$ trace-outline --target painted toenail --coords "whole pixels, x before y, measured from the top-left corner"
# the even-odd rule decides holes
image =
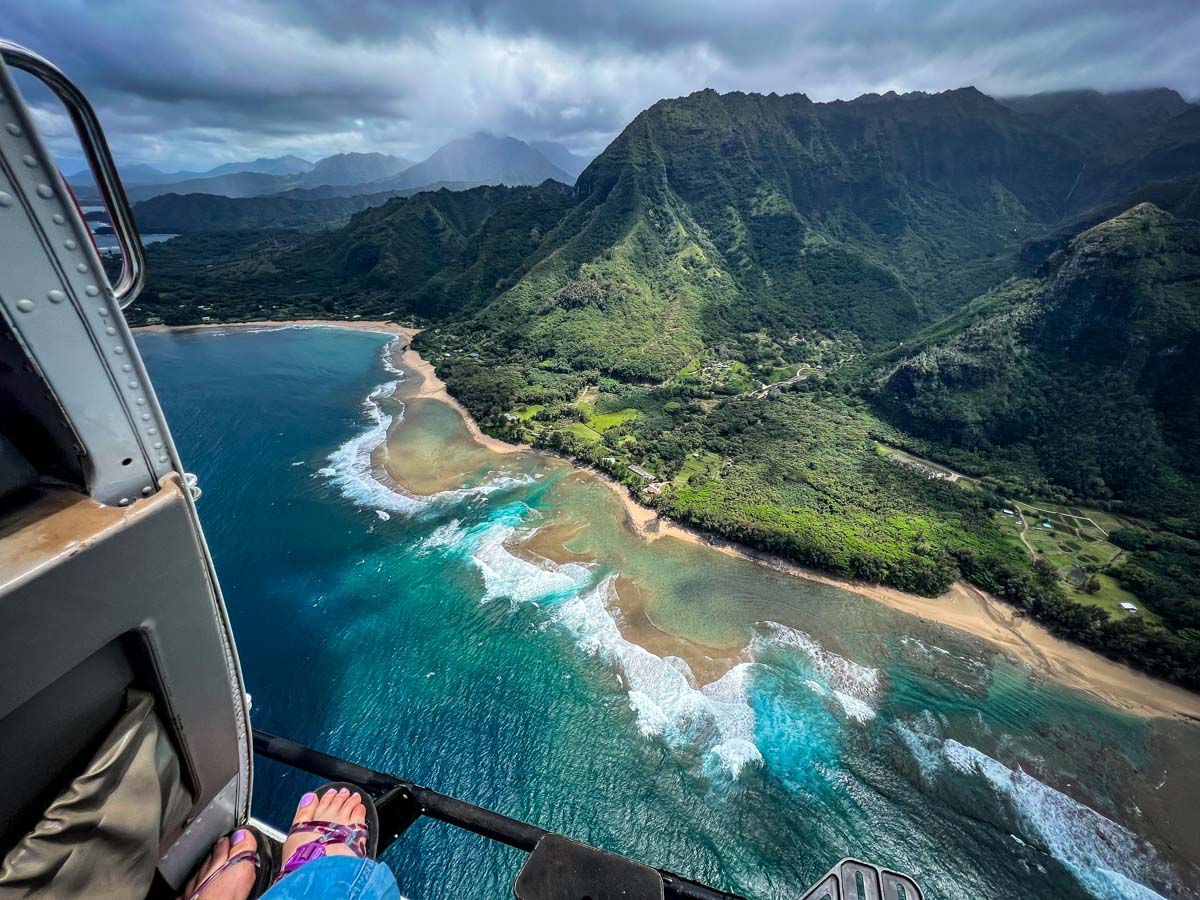
[[[247,833],[246,829],[238,829],[233,835],[232,840],[234,844],[238,844],[242,842],[246,839]]]
[[[300,801],[300,807],[303,808],[313,803],[316,799],[316,794],[312,792],[308,792],[303,795]]]
[[[331,788],[324,794],[324,798],[328,799],[329,798],[335,796],[337,792],[336,789]]]
[[[348,789],[347,788],[343,788],[338,791],[338,794],[344,796],[349,794],[350,793]]]

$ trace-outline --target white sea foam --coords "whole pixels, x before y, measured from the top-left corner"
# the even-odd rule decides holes
[[[586,567],[576,564],[541,566],[516,556],[504,546],[518,531],[514,525],[490,525],[479,533],[472,552],[472,559],[483,575],[485,586],[484,601],[507,598],[516,603],[529,603],[541,600],[550,601],[566,596],[583,588],[591,578],[591,571]]]
[[[807,679],[805,683],[816,693],[831,697],[841,708],[847,717],[861,723],[874,719],[881,689],[880,673],[878,669],[864,666],[828,650],[806,633],[779,623],[766,622],[752,645],[752,654],[757,657],[766,646],[782,647],[799,652],[806,658],[821,680]]]
[[[365,430],[344,443],[328,457],[329,467],[321,470],[322,474],[328,474],[346,497],[358,505],[388,512],[409,515],[419,512],[428,507],[430,501],[417,498],[392,489],[375,478],[372,462],[372,454],[386,439],[393,417],[383,411],[378,401],[394,392],[399,381],[391,381],[376,387],[367,397],[363,405],[367,416],[371,423]]]
[[[387,511],[380,509],[375,509],[376,514],[381,520],[386,521],[390,520],[391,516]]]
[[[392,374],[399,376],[403,379],[404,372],[393,364],[394,351],[400,340],[400,336],[396,335],[389,340],[382,349],[381,354],[381,360],[385,370]]]
[[[706,766],[735,778],[748,766],[760,765],[763,757],[754,742],[755,717],[748,698],[749,663],[740,663],[715,682],[699,688],[687,662],[677,657],[662,658],[622,636],[617,615],[611,605],[616,576],[608,576],[592,589],[573,596],[554,607],[553,620],[573,634],[580,648],[612,665],[622,677],[641,735],[659,737],[671,746],[699,746],[704,748]]]
[[[1162,900],[1162,896],[1141,883],[1150,879],[1157,860],[1153,848],[1132,832],[1080,802],[1042,782],[1020,769],[1012,769],[977,749],[951,739],[941,741],[928,732],[929,723],[910,727],[898,722],[893,726],[920,765],[924,777],[931,782],[945,771],[981,778],[992,790],[1008,801],[1024,836],[1012,835],[1018,842],[1039,845],[1067,867],[1091,893],[1104,900]]]
[[[1037,780],[1020,769],[1013,770],[978,750],[950,739],[943,744],[942,753],[949,765],[962,773],[981,775],[999,793],[1008,797],[1022,820],[1054,856],[1073,870],[1087,888],[1099,897],[1149,899],[1162,897],[1139,882],[1149,874],[1147,856],[1154,857],[1152,848],[1130,831],[1063,793]]]
[[[521,532],[521,518],[516,504],[508,516],[502,510],[494,521],[466,529],[457,519],[434,530],[421,544],[421,551],[452,549],[468,556],[484,578],[484,602],[502,599],[546,609],[550,622],[568,632],[582,651],[611,665],[636,717],[638,730],[644,737],[661,739],[671,747],[696,746],[705,751],[706,767],[736,778],[747,766],[762,764],[762,757],[754,742],[754,714],[747,697],[749,663],[740,664],[714,683],[699,687],[687,662],[675,656],[663,658],[626,639],[621,632],[619,610],[613,605],[615,576],[610,575],[595,583],[592,568],[575,563],[557,564],[547,561],[542,565],[517,557],[506,545]]]
[[[705,772],[711,777],[737,777],[748,768],[763,764],[763,757],[755,742],[756,719],[749,694],[759,655],[767,646],[801,652],[822,681],[810,680],[811,688],[832,699],[847,719],[865,723],[874,717],[880,686],[880,673],[826,650],[807,634],[775,623],[765,623],[743,659],[716,681],[700,687],[686,660],[675,656],[661,657],[624,637],[614,592],[616,576],[610,575],[595,583],[592,568],[575,563],[532,562],[510,552],[508,544],[521,535],[528,508],[519,503],[495,512],[492,521],[466,528],[458,518],[432,531],[418,547],[423,552],[451,550],[469,557],[484,579],[484,602],[506,599],[516,605],[527,604],[548,610],[549,621],[568,632],[582,651],[611,665],[635,715],[639,732],[645,737],[663,740],[668,746],[697,748],[702,752]]]
[[[500,474],[472,487],[420,497],[408,494],[378,480],[375,475],[372,459],[374,452],[384,444],[395,417],[383,411],[379,401],[393,394],[405,375],[392,362],[393,351],[399,338],[394,336],[381,351],[382,364],[396,379],[376,386],[362,403],[370,424],[364,431],[350,438],[328,457],[329,466],[320,469],[318,474],[331,478],[345,496],[357,505],[392,514],[413,515],[429,509],[431,505],[482,496],[528,482],[531,476]]]

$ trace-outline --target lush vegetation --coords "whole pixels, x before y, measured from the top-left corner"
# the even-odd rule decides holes
[[[243,317],[392,316],[426,324],[417,345],[487,430],[580,457],[630,485],[646,501],[683,521],[835,573],[935,595],[960,576],[1017,604],[1059,633],[1187,684],[1200,685],[1200,646],[1191,612],[1200,562],[1177,541],[1197,536],[1199,505],[1200,226],[1193,221],[1200,167],[1200,119],[1189,105],[1153,94],[1146,111],[1087,95],[1067,104],[1091,129],[1051,128],[1045,104],[1000,103],[966,88],[935,95],[865,97],[851,103],[815,104],[804,97],[700,93],[645,110],[580,176],[576,185],[423,193],[358,213],[339,231],[308,237],[291,232],[199,235],[151,248],[153,281],[138,314],[175,322]],[[1081,503],[1121,518],[1124,541],[1090,563],[1025,545],[1000,510],[1015,503]],[[1113,611],[1127,590],[1152,611],[1144,617]]]
[[[1200,533],[1200,369],[1200,229],[1145,203],[1080,234],[1047,262],[1043,277],[1007,282],[953,319],[916,336],[903,351],[905,357],[882,368],[874,394],[881,409],[906,430],[957,451],[959,462],[973,470],[1005,473],[1010,492],[1033,495],[1057,493],[1065,500],[1089,500],[1107,508],[1152,516],[1183,532]]]

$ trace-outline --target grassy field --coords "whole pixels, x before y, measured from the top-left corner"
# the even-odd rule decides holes
[[[1123,527],[1145,525],[1113,514],[1088,508],[1044,503],[1031,504],[1010,500],[1011,506],[1019,515],[995,514],[1001,529],[1013,545],[1029,552],[1021,538],[1021,515],[1026,523],[1025,541],[1033,548],[1036,557],[1051,563],[1059,574],[1069,597],[1076,602],[1101,608],[1115,618],[1131,615],[1119,607],[1122,602],[1134,603],[1140,609],[1138,614],[1155,626],[1161,624],[1159,618],[1137,597],[1103,572],[1106,567],[1120,560],[1124,552],[1106,539],[1110,533]],[[892,447],[877,443],[878,452],[926,474],[936,472],[948,477],[953,474],[952,470]],[[1081,586],[1094,574],[1101,588],[1090,594]],[[973,486],[967,478],[959,478],[955,483],[964,487]]]
[[[1067,584],[1068,595],[1078,603],[1097,606],[1107,611],[1112,617],[1117,618],[1130,615],[1138,615],[1153,625],[1161,625],[1160,619],[1135,596],[1123,588],[1110,576],[1099,574],[1097,578],[1101,585],[1100,590],[1092,594]],[[1120,608],[1121,602],[1132,602],[1139,608],[1139,612],[1135,614],[1128,613]]]
[[[1104,531],[1121,527],[1121,522],[1114,516],[1090,509],[1039,504],[1039,510],[1025,503],[1014,502],[1012,506],[1025,515],[1028,527],[1025,538],[1033,547],[1038,557],[1050,562],[1059,573],[1068,594],[1075,602],[1100,607],[1116,618],[1130,615],[1119,607],[1121,602],[1131,602],[1138,606],[1142,617],[1152,624],[1160,624],[1158,617],[1133,594],[1119,585],[1115,579],[1102,573],[1103,569],[1121,557],[1122,551],[1104,538]],[[1020,526],[1018,517],[998,514],[1002,529],[1016,542],[1020,542]],[[1101,588],[1096,593],[1089,593],[1080,587],[1089,574],[1095,574]]]
[[[635,409],[628,408],[616,412],[595,414],[589,419],[587,424],[595,431],[602,433],[608,429],[637,418],[641,413]]]
[[[876,450],[882,455],[890,458],[899,463],[911,466],[919,471],[925,470],[929,473],[935,473],[941,475],[947,480],[951,480],[964,486],[972,484],[969,478],[964,477],[952,470],[926,459],[915,456],[897,448],[876,441]]]
[[[560,426],[559,430],[590,443],[598,443],[605,431],[621,424],[638,418],[641,414],[638,410],[629,408],[607,413],[596,413],[594,402],[581,401],[574,404],[575,410],[582,415],[585,421]]]
[[[600,433],[581,423],[574,423],[564,427],[562,430],[582,440],[593,443],[600,441],[602,437]]]
[[[774,367],[762,376],[762,380],[766,383],[770,384],[789,379],[795,376],[798,366],[796,365],[787,365],[780,367]]]
[[[720,472],[722,462],[720,457],[713,453],[697,451],[688,456],[675,480],[679,483],[686,484],[696,476],[707,477],[716,477]]]

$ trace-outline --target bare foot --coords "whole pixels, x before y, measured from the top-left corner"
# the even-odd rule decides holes
[[[242,852],[257,850],[255,836],[248,829],[239,829],[231,835],[219,838],[196,874],[185,887],[181,898],[190,900],[203,882],[235,855]],[[255,882],[256,871],[252,861],[247,860],[235,864],[217,876],[204,887],[201,897],[205,900],[247,900]]]
[[[366,820],[365,807],[358,793],[343,788],[339,790],[330,789],[320,797],[311,792],[304,795],[301,799],[293,820],[293,825],[304,821],[320,821],[346,825],[363,825]],[[321,837],[317,831],[302,831],[289,836],[284,846],[282,855],[285,865],[299,847]],[[324,848],[327,856],[345,855],[352,856],[359,855],[343,843],[327,843]]]

